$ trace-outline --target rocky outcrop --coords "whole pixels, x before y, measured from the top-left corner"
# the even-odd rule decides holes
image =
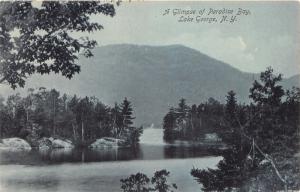
[[[72,141],[65,139],[59,139],[51,137],[49,138],[45,138],[45,137],[43,138],[38,141],[39,145],[39,149],[43,149],[58,148],[73,148],[74,146],[72,142]]]
[[[52,142],[52,147],[55,148],[73,148],[74,146],[72,142],[73,141],[71,141],[67,139],[61,140],[63,139],[55,139],[51,137],[49,138]]]
[[[209,142],[219,142],[223,140],[215,133],[207,133],[209,134],[205,134],[205,136],[204,141]]]
[[[91,148],[101,148],[114,147],[125,146],[126,143],[125,140],[121,139],[119,139],[108,137],[105,137],[98,139],[89,146]]]
[[[0,142],[0,148],[3,149],[13,149],[11,150],[18,149],[31,150],[31,147],[29,143],[23,139],[15,137],[16,138],[11,138],[1,139]]]

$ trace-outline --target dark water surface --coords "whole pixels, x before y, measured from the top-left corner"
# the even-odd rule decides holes
[[[162,129],[151,129],[146,129],[144,134],[141,138],[141,142],[138,147],[132,148],[127,147],[121,148],[116,148],[112,147],[110,148],[88,149],[61,149],[43,150],[33,149],[29,151],[12,151],[0,150],[0,163],[5,165],[9,164],[30,165],[37,165],[58,164],[62,163],[91,162],[123,161],[136,160],[149,160],[174,159],[190,158],[212,156],[212,152],[200,146],[192,145],[187,143],[167,144],[162,141]]]
[[[187,192],[194,192],[200,190],[200,186],[190,174],[190,170],[194,167],[201,168],[213,168],[222,158],[214,156],[211,152],[198,146],[190,145],[186,143],[171,145],[165,144],[162,139],[162,129],[146,129],[142,137],[138,148],[109,148],[96,150],[86,149],[60,149],[41,151],[41,150],[19,151],[0,151],[0,191],[3,192],[51,192],[120,192],[120,179],[128,177],[131,174],[142,172],[151,177],[156,170],[166,169],[172,173],[168,181],[178,184],[178,191]]]
[[[183,158],[193,158],[198,157],[211,156],[212,154],[208,151],[195,146],[179,146],[181,145],[171,146],[167,145],[163,146],[153,146],[144,144],[140,144],[137,148],[106,148],[94,150],[95,149],[61,149],[43,150],[33,149],[30,151],[0,151],[0,163],[5,165],[10,164],[31,165],[56,164],[60,163],[91,162],[121,161],[136,160],[158,160],[162,159]]]

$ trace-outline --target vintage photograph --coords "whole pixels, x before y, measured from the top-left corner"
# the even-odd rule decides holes
[[[300,3],[295,1],[76,1],[0,1],[0,192],[195,192],[206,191],[251,192],[300,191]]]

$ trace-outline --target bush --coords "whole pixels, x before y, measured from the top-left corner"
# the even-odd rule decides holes
[[[133,174],[129,177],[125,179],[122,179],[120,180],[122,184],[121,187],[121,189],[125,192],[148,192],[150,191],[149,184],[150,179],[144,174],[142,173],[138,173],[134,175]]]
[[[150,184],[150,179],[145,174],[141,173],[133,174],[128,177],[128,178],[120,180],[122,184],[121,185],[121,189],[125,192],[148,192],[152,191],[159,192],[173,192],[172,189],[177,189],[177,185],[173,183],[174,184],[168,184],[167,179],[171,173],[164,169],[163,170],[157,171],[155,172],[153,177],[151,179],[152,187]]]

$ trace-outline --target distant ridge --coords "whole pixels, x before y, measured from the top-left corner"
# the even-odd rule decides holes
[[[207,100],[210,96],[224,103],[226,93],[230,90],[234,90],[237,94],[238,102],[248,102],[249,89],[254,79],[258,79],[258,74],[242,72],[228,64],[210,57],[196,50],[180,45],[154,46],[123,44],[111,45],[95,48],[93,51],[94,57],[88,59],[84,58],[80,59],[82,67],[81,73],[77,75],[70,81],[54,74],[40,78],[36,76],[28,80],[27,87],[37,87],[41,86],[55,88],[62,92],[66,92],[70,94],[78,94],[82,96],[96,96],[102,101],[107,104],[112,104],[116,101],[120,102],[124,97],[128,97],[133,103],[137,124],[151,125],[153,122],[157,127],[161,124],[163,116],[167,111],[169,107],[176,105],[180,98],[186,98],[188,103],[199,103]],[[300,85],[300,74],[283,80],[283,86],[287,88]]]

